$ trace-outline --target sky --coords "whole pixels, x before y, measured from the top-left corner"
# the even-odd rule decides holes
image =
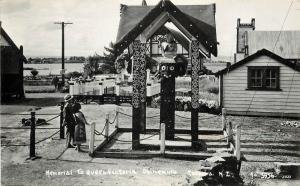
[[[25,57],[34,56],[61,56],[61,26],[53,23],[62,21],[67,22],[73,22],[73,24],[65,26],[65,56],[88,56],[96,53],[103,54],[104,46],[108,46],[111,41],[115,42],[117,33],[120,16],[120,4],[135,5],[141,5],[142,0],[0,0],[0,18],[2,26],[18,47],[23,44]],[[207,4],[216,3],[216,15],[217,37],[219,43],[218,48],[219,56],[232,56],[235,51],[236,41],[236,30],[237,18],[241,18],[241,23],[250,23],[252,17],[256,19],[256,30],[300,30],[300,0],[171,0],[175,5],[194,4]],[[156,5],[160,0],[146,0],[148,5]]]

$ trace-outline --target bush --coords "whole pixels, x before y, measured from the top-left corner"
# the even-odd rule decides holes
[[[217,87],[210,87],[206,90],[210,93],[217,94],[219,93],[219,88]]]
[[[61,93],[69,93],[69,86],[63,86],[60,90]]]
[[[70,79],[71,78],[78,78],[83,75],[82,73],[75,71],[71,72],[70,72],[66,74],[66,78]]]
[[[30,71],[32,72],[31,73],[34,79],[35,79],[39,72],[35,69],[34,69]]]
[[[205,113],[218,114],[220,113],[220,108],[217,100],[204,99],[200,98],[199,101],[199,112]],[[192,98],[188,97],[177,96],[175,99],[175,110],[180,111],[191,111],[192,108],[191,103],[191,99]],[[152,99],[151,107],[155,108],[159,108],[160,106],[160,101],[161,103],[160,97],[159,97]]]
[[[213,100],[201,99],[199,101],[199,112],[203,112],[207,113],[218,114],[220,111],[220,109],[217,101]]]

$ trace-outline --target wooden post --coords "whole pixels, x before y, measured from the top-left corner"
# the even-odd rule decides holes
[[[140,113],[140,121],[141,119],[140,128],[140,133],[145,134],[146,134],[146,109],[147,107],[146,102],[146,98],[144,99],[145,101],[141,102]]]
[[[226,108],[222,108],[222,128],[223,132],[226,131],[226,127],[227,129],[226,124]]]
[[[161,93],[160,116],[160,122],[165,124],[166,130],[165,129],[166,133],[165,136],[167,140],[174,140],[175,134],[175,86],[175,77],[171,77],[167,78],[163,77],[161,79]]]
[[[31,124],[30,139],[30,158],[36,157],[35,154],[35,112],[31,112]]]
[[[65,134],[63,123],[64,115],[63,117],[64,102],[61,102],[60,109],[60,139],[64,139],[64,132]]]
[[[136,151],[139,147],[140,141],[140,135],[141,131],[145,131],[146,127],[146,71],[146,43],[141,43],[141,41],[137,40],[135,40],[132,44],[133,51],[132,70],[133,77],[132,92],[132,149]]]
[[[140,47],[142,53],[141,56],[141,60],[145,60],[145,61],[142,65],[141,63],[141,72],[140,87],[141,87],[139,91],[140,93],[140,98],[141,102],[140,103],[141,105],[140,110],[141,108],[140,115],[141,119],[140,126],[140,133],[146,134],[146,117],[147,99],[147,79],[146,64],[146,52],[145,54],[146,49],[146,41],[144,41],[145,43],[142,43]]]
[[[89,150],[89,155],[92,156],[93,156],[94,151],[94,147],[95,133],[95,122],[91,123],[90,133],[90,137]]]
[[[199,149],[198,136],[198,122],[199,96],[199,77],[202,66],[202,59],[203,57],[201,53],[199,52],[200,48],[200,42],[197,40],[192,40],[191,43],[191,64],[192,68],[191,81],[191,103],[192,107],[191,112],[191,128],[192,148],[195,150]]]
[[[165,153],[165,123],[161,123],[160,138],[161,142],[160,149],[160,153],[163,154]]]
[[[120,82],[116,82],[115,85],[115,95],[118,96],[120,95],[120,85],[121,83]]]
[[[219,105],[221,109],[223,106],[223,94],[224,96],[223,91],[223,76],[221,73],[219,76]]]
[[[103,82],[99,82],[99,95],[103,95]]]
[[[147,83],[150,82],[150,69],[145,70],[147,71]]]
[[[235,154],[238,161],[240,161],[241,157],[240,146],[240,141],[241,131],[241,127],[242,126],[238,125],[236,127],[236,133],[235,148]]]
[[[231,121],[228,122],[227,131],[227,143],[230,148],[230,144],[232,141],[232,137],[233,133],[232,129],[232,125]]]
[[[116,82],[115,87],[115,97],[116,101],[115,104],[118,105],[120,104],[120,85],[121,83],[120,82]]]
[[[105,137],[108,142],[109,136],[109,114],[106,115],[105,129]]]
[[[62,86],[66,85],[65,84],[65,75],[64,68],[65,70],[64,57],[65,59],[64,50],[64,25],[65,27],[64,22],[62,22],[62,60],[61,58],[62,62],[62,75],[61,73],[62,77]]]
[[[119,128],[119,106],[117,106],[116,111],[116,121],[115,128]]]
[[[64,43],[65,39],[64,41],[64,29],[65,25],[69,24],[73,24],[74,23],[62,22],[56,22],[53,24],[60,24],[62,27],[62,81],[63,87],[65,82],[64,73],[65,73],[64,70],[64,60],[65,56],[64,49],[65,48],[64,45],[65,47]]]

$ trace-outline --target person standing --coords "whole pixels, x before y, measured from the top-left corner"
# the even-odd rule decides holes
[[[83,113],[80,111],[81,107],[82,106],[78,103],[75,103],[73,108],[74,114],[75,119],[76,123],[74,137],[74,143],[76,146],[77,151],[80,152],[81,150],[80,148],[81,144],[86,142],[86,134],[85,125],[89,125],[86,120]]]
[[[64,120],[63,121],[63,125],[66,126],[67,130],[66,133],[66,148],[74,148],[74,145],[71,143],[74,143],[74,136],[75,126],[76,124],[75,119],[73,113],[73,96],[72,96],[69,94],[68,94],[64,97],[65,103],[63,111]]]
[[[52,80],[52,84],[54,85],[55,89],[56,92],[58,89],[59,78],[56,76],[54,76]]]

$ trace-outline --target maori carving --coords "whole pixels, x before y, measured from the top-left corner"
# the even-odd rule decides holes
[[[133,45],[133,89],[132,100],[132,104],[134,108],[139,108],[140,106],[140,102],[145,102],[146,100],[146,60],[145,56],[146,52],[146,44],[141,42],[137,40],[138,41],[134,41],[132,45]]]
[[[192,103],[192,108],[197,109],[199,106],[199,73],[201,69],[201,61],[200,57],[199,48],[200,42],[196,40],[193,40],[191,43],[191,61],[192,67],[191,86],[192,95],[191,99]]]
[[[141,102],[146,102],[146,87],[147,81],[146,64],[146,43],[141,43],[140,48],[141,53],[140,60],[141,60],[140,63],[140,94]]]

